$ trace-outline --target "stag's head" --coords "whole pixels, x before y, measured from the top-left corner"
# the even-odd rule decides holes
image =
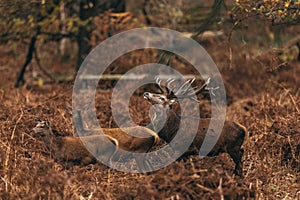
[[[183,84],[179,87],[175,88],[172,87],[172,83],[174,82],[174,79],[169,79],[164,83],[158,78],[157,77],[156,82],[156,83],[159,87],[161,91],[161,93],[155,93],[145,92],[144,94],[144,98],[154,105],[154,104],[163,106],[165,108],[171,108],[173,104],[179,103],[178,102],[178,100],[181,99],[188,98],[198,102],[198,100],[194,96],[198,94],[205,90],[210,81],[210,77],[201,87],[192,87],[192,85],[196,78],[188,80]]]

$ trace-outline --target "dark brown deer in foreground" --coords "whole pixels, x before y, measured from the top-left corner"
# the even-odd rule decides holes
[[[117,151],[118,141],[112,137],[108,135],[92,135],[83,137],[63,136],[65,137],[55,135],[51,129],[49,121],[45,120],[46,121],[38,121],[38,124],[33,129],[33,131],[37,137],[41,138],[41,139],[45,144],[48,149],[51,153],[55,160],[62,161],[68,161],[73,162],[84,165],[90,164],[95,162],[97,160],[94,158],[95,154],[98,158],[104,157],[108,163]],[[91,152],[88,151],[84,145],[83,142],[90,147]],[[108,140],[104,140],[105,136]]]
[[[202,86],[199,88],[194,90],[191,85],[195,79],[189,80],[176,90],[170,88],[171,83],[175,80],[169,78],[162,86],[161,80],[157,79],[156,82],[160,88],[163,93],[160,94],[145,92],[143,97],[148,100],[151,104],[155,104],[155,114],[152,118],[152,122],[158,119],[159,121],[159,115],[161,115],[161,110],[166,110],[166,121],[165,123],[158,133],[159,137],[166,141],[169,144],[175,136],[179,129],[180,121],[183,120],[189,120],[188,118],[184,118],[180,116],[180,108],[178,104],[179,99],[189,98],[198,101],[192,97],[198,94],[203,91],[204,91],[209,82],[209,80]],[[231,157],[236,164],[234,173],[242,177],[242,163],[243,149],[241,149],[245,137],[246,131],[245,127],[235,122],[231,121],[225,121],[223,129],[219,138],[213,149],[206,155],[211,156],[215,156],[223,152],[227,152]],[[200,118],[199,121],[198,130],[196,135],[186,155],[193,154],[198,154],[201,146],[207,133],[211,120],[218,120],[211,118]],[[155,124],[153,126],[154,130],[155,130]],[[218,123],[217,121],[214,122]]]

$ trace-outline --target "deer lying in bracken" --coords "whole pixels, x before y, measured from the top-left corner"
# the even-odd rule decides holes
[[[166,110],[166,121],[165,123],[158,133],[159,137],[166,141],[169,144],[175,136],[179,128],[181,121],[189,120],[180,116],[180,111],[177,100],[187,98],[193,99],[193,95],[196,95],[203,91],[208,84],[209,80],[201,87],[195,90],[191,86],[194,80],[189,80],[176,90],[172,89],[170,85],[175,80],[171,79],[167,80],[164,85],[161,84],[161,80],[157,79],[156,82],[160,88],[163,93],[160,94],[145,92],[143,97],[148,100],[151,104],[156,105],[154,109],[155,114],[152,117],[152,122],[160,119],[159,115],[161,115],[161,110]],[[231,157],[236,164],[234,173],[242,177],[242,162],[243,150],[241,147],[244,141],[246,130],[243,126],[235,122],[231,121],[225,121],[223,129],[219,138],[217,142],[211,151],[206,155],[211,156],[215,156],[223,152],[227,152]],[[216,120],[218,119],[206,118],[201,119],[199,121],[198,130],[196,135],[186,155],[193,154],[199,154],[199,151],[208,130],[209,126],[211,120]],[[214,122],[218,123],[217,121]]]
[[[98,159],[99,158],[103,157],[104,159],[108,158],[107,162],[110,162],[110,160],[116,152],[118,145],[118,141],[112,137],[107,135],[94,135],[82,137],[65,136],[65,137],[60,136],[56,136],[51,129],[49,121],[45,120],[46,121],[38,121],[38,123],[33,130],[37,137],[40,137],[53,156],[55,160],[62,161],[69,161],[84,165],[96,162],[96,158],[92,155],[96,155]],[[91,152],[88,151],[84,145],[83,142],[91,147]],[[107,137],[108,140],[103,140],[103,137]],[[110,144],[113,143],[113,145]]]
[[[94,155],[95,157],[102,159],[110,158],[105,162],[110,162],[114,160],[118,157],[118,150],[121,149],[133,153],[146,153],[156,144],[159,139],[158,134],[147,128],[138,126],[123,128],[104,128],[100,130],[98,129],[84,129],[80,112],[78,112],[78,118],[76,123],[78,123],[79,131],[83,131],[86,136],[78,137],[69,136],[61,137],[55,136],[51,129],[50,125],[48,121],[40,121],[33,130],[37,136],[41,137],[46,146],[57,160],[71,161],[78,162],[83,165],[91,163],[95,161]],[[142,159],[135,159],[140,170],[141,171],[150,171],[152,168],[145,157]],[[91,152],[88,151],[84,145],[88,145]],[[145,138],[135,137],[131,135],[142,136]],[[103,140],[103,137],[107,137],[109,140]],[[113,148],[112,146],[109,141],[113,143]],[[100,134],[102,132],[105,134]]]
[[[78,111],[77,122],[79,128],[81,132],[86,132],[83,134],[96,135],[102,131],[105,135],[108,135],[118,141],[118,148],[126,151],[132,153],[147,153],[159,140],[159,136],[153,131],[145,127],[137,126],[121,128],[111,128],[91,129],[85,129],[83,125],[81,113],[82,112]],[[152,169],[152,166],[148,162],[145,157],[142,159],[136,159],[137,164],[140,170],[143,171],[145,170],[148,171]]]

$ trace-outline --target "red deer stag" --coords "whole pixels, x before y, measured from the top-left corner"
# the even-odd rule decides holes
[[[179,99],[189,98],[198,101],[192,97],[207,89],[206,88],[209,83],[209,79],[204,85],[197,89],[191,87],[194,79],[189,80],[176,90],[169,88],[174,79],[169,79],[162,85],[160,80],[156,78],[156,82],[162,92],[161,94],[146,92],[144,94],[144,98],[154,105],[155,103],[154,115],[154,119],[151,115],[153,123],[156,119],[159,116],[162,110],[166,110],[166,121],[162,128],[158,132],[159,137],[166,141],[168,143],[170,143],[179,129],[180,121],[183,120],[189,120],[180,116],[180,108],[178,104]],[[232,121],[225,121],[224,126],[217,142],[213,148],[207,155],[210,156],[215,156],[223,152],[228,153],[235,163],[235,169],[234,171],[236,175],[242,176],[242,162],[243,150],[241,147],[244,141],[246,130],[244,126]],[[197,133],[188,151],[184,156],[192,154],[199,154],[199,151],[208,130],[210,122],[218,119],[208,118],[199,119],[199,124]],[[154,130],[156,126],[152,123]]]

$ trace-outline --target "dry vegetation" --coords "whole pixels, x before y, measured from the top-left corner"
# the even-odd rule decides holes
[[[0,199],[7,199],[181,199],[300,199],[300,100],[300,62],[291,62],[289,66],[273,73],[267,73],[268,67],[262,66],[250,53],[257,47],[249,45],[245,47],[233,46],[234,57],[232,70],[225,67],[221,69],[228,96],[228,119],[237,121],[247,127],[249,132],[249,137],[244,146],[244,179],[233,175],[234,164],[229,157],[224,154],[217,157],[200,159],[196,155],[187,160],[178,161],[161,170],[147,174],[134,174],[119,172],[98,164],[82,166],[64,162],[55,162],[52,156],[43,143],[32,136],[30,132],[35,125],[35,119],[48,119],[52,124],[54,130],[63,135],[73,135],[72,117],[66,108],[71,105],[72,83],[50,84],[42,84],[30,79],[32,68],[27,74],[28,84],[18,89],[13,88],[14,79],[22,61],[22,56],[1,48],[0,57],[0,71],[1,75],[0,88]],[[114,82],[101,82],[100,89],[96,96],[98,118],[102,127],[116,127],[111,115],[110,105],[111,87]],[[149,123],[148,112],[149,105],[142,97],[141,92],[137,92],[131,99],[130,113],[134,121],[142,125]],[[217,64],[224,67],[224,54],[227,59],[227,48],[218,43],[218,47],[208,48]],[[57,72],[63,64],[56,64],[51,70]],[[120,58],[119,63],[125,66],[126,58]],[[183,68],[182,71],[193,73],[189,68]],[[146,61],[144,54],[140,60]],[[115,71],[125,71],[124,67]],[[203,107],[203,112],[207,112]]]

